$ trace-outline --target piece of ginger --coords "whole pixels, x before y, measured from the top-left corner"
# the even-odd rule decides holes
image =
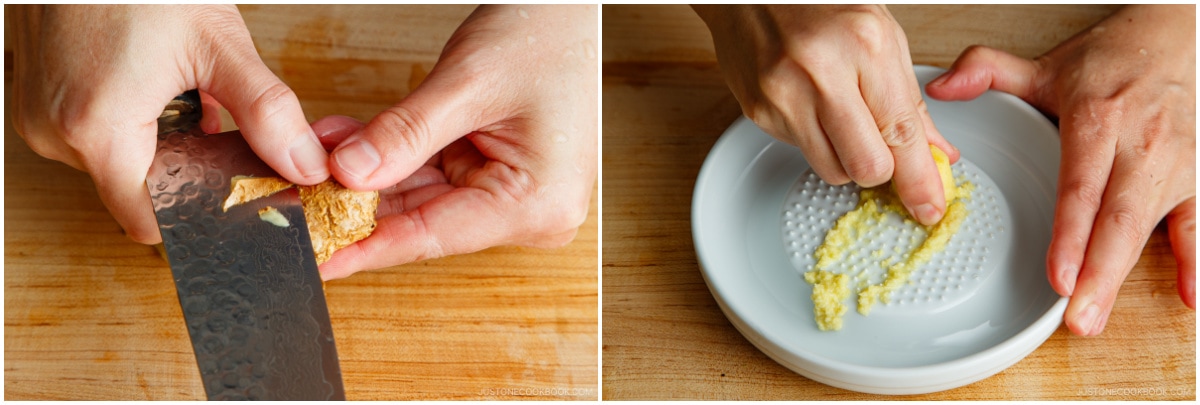
[[[298,188],[313,249],[318,264],[328,261],[336,251],[368,237],[376,226],[375,216],[380,199],[377,191],[363,192],[351,190],[332,180],[310,186],[297,186],[280,178],[236,176],[231,181],[231,191],[224,203],[225,212],[232,207],[265,197],[294,186]],[[259,211],[260,218],[277,226],[291,225],[277,210],[274,214]]]
[[[838,219],[814,252],[814,257],[817,262],[812,271],[805,273],[805,280],[815,288],[812,296],[818,328],[822,331],[839,330],[842,324],[841,316],[846,313],[846,306],[842,302],[850,293],[841,291],[846,282],[839,278],[848,275],[833,273],[830,269],[853,247],[857,240],[867,233],[870,224],[883,224],[889,211],[909,221],[910,217],[895,191],[894,186],[862,189],[857,207]],[[891,293],[907,283],[911,275],[916,269],[930,261],[933,255],[944,250],[965,219],[968,213],[963,200],[969,198],[975,186],[966,180],[961,186],[956,185],[947,155],[936,146],[930,145],[931,153],[941,178],[947,205],[947,212],[939,223],[924,228],[927,236],[907,254],[907,259],[893,262],[889,259],[880,265],[886,270],[884,281],[878,284],[870,284],[862,281],[858,291],[857,310],[862,315],[868,315],[874,304],[881,300],[887,303]],[[871,253],[873,258],[883,257],[883,250]],[[905,253],[897,252],[901,258]]]

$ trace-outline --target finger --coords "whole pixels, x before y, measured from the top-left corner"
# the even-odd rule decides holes
[[[960,151],[944,137],[933,122],[928,110],[928,105],[914,74],[910,74],[906,71],[902,73],[903,81],[907,83],[906,90],[916,100],[918,113],[921,118],[921,123],[925,131],[927,143],[937,146],[949,159],[950,164],[956,163],[960,157]],[[907,39],[902,30],[897,27],[900,53],[904,66],[912,66],[911,53],[908,48]],[[901,74],[900,70],[895,72],[895,74]]]
[[[796,64],[781,65],[778,72],[764,76],[763,90],[771,94],[753,107],[744,108],[744,113],[766,132],[776,139],[798,147],[813,171],[826,183],[837,185],[845,184],[851,181],[831,143],[825,128],[818,118],[817,111],[820,107],[816,100],[820,98],[813,85],[813,81],[797,79],[802,73]]]
[[[456,65],[440,70],[440,63],[416,90],[399,103],[376,116],[360,131],[348,138],[333,151],[330,166],[334,177],[349,188],[360,190],[377,190],[394,184],[407,177],[448,144],[496,119],[497,108],[487,103],[487,90]]]
[[[216,133],[221,132],[221,117],[220,112],[221,106],[211,95],[206,92],[200,91],[200,98],[202,109],[202,113],[200,123],[201,130],[206,133]]]
[[[1068,114],[1061,119],[1062,156],[1058,184],[1054,220],[1047,258],[1048,278],[1052,287],[1062,296],[1067,297],[1074,295],[1077,280],[1084,258],[1109,177],[1113,169],[1117,137],[1104,135],[1099,125],[1091,121],[1075,119],[1075,117],[1088,117],[1088,105],[1081,105],[1080,113]]]
[[[940,221],[946,210],[946,200],[940,176],[930,151],[927,133],[919,109],[920,91],[910,70],[875,70],[863,73],[862,87],[864,99],[877,126],[879,135],[894,163],[892,179],[900,199],[911,215],[924,225],[932,225]]]
[[[318,183],[328,178],[327,155],[304,116],[295,93],[265,66],[252,47],[248,49],[230,46],[201,53],[214,55],[205,67],[197,71],[201,90],[209,93],[223,106],[228,109],[248,143],[258,156],[285,178],[297,184],[309,185]]]
[[[922,121],[923,128],[926,128],[927,141],[931,144],[936,146],[946,154],[952,164],[957,162],[961,156],[960,151],[945,138],[935,126],[929,113],[927,108],[927,104],[923,97],[918,104],[918,108]]]
[[[1152,199],[1148,200],[1153,182],[1144,162],[1118,157],[1100,207],[1074,291],[1065,313],[1065,321],[1071,331],[1079,335],[1097,335],[1101,332],[1115,301],[1120,286],[1138,259],[1150,233],[1161,215],[1156,216],[1154,211],[1159,201]]]
[[[101,200],[131,240],[144,244],[155,244],[162,241],[146,185],[146,174],[154,158],[156,145],[152,140],[157,134],[157,121],[152,121],[129,130],[115,130],[104,135],[87,137],[104,142],[80,150],[86,169],[94,180]]]
[[[846,184],[852,180],[845,170],[824,129],[812,113],[798,111],[794,114],[804,114],[790,117],[782,135],[776,134],[774,136],[798,147],[813,170],[822,180],[829,184],[838,185]]]
[[[856,91],[844,91],[859,88],[853,77],[845,77],[822,83],[816,83],[816,117],[819,121],[820,127],[833,151],[832,156],[837,159],[836,165],[853,181],[861,187],[873,187],[884,183],[892,178],[894,166],[892,158],[886,145],[880,136],[878,127],[863,99],[864,95]],[[813,139],[810,149],[820,148],[819,139]],[[833,165],[834,163],[821,162],[822,165]]]
[[[387,216],[401,214],[413,210],[431,200],[442,195],[454,190],[455,186],[442,182],[440,183],[434,182],[421,187],[413,188],[401,193],[389,193],[385,196],[381,194],[381,202],[377,213],[377,217],[382,218]]]
[[[564,246],[574,240],[578,233],[579,228],[573,228],[556,234],[544,235],[534,235],[528,238],[523,239],[516,243],[523,246],[545,249],[551,249]]]
[[[447,177],[443,171],[436,167],[427,165],[420,168],[407,178],[398,183],[392,190],[397,193],[404,193],[419,188],[439,183],[444,184],[448,183]]]
[[[458,188],[440,195],[420,206],[406,210],[402,213],[381,218],[375,231],[372,235],[341,250],[321,266],[322,279],[326,280],[342,278],[362,270],[379,268],[449,255],[474,252],[493,246],[504,244],[512,235],[521,233],[512,231],[520,226],[519,213],[501,207],[494,196],[481,189],[471,188]]]
[[[74,150],[63,141],[62,137],[48,128],[43,119],[21,116],[25,111],[20,107],[24,100],[14,99],[12,104],[14,110],[22,110],[12,112],[12,128],[25,142],[30,149],[40,156],[67,164],[76,170],[85,171],[80,159]]]
[[[958,58],[949,70],[927,84],[926,93],[935,99],[948,101],[973,99],[990,89],[1001,91],[1014,95],[1036,106],[1041,106],[1041,101],[1037,95],[1039,69],[1037,64],[1033,61],[1018,57],[999,50],[983,46],[976,45],[967,48]]]
[[[61,138],[57,136],[49,135],[41,130],[32,130],[25,128],[18,133],[24,140],[33,152],[45,158],[61,162],[77,170],[86,172],[85,168],[82,164],[77,152],[64,143]]]
[[[441,156],[446,163],[444,173],[448,181],[452,184],[471,184],[471,177],[481,172],[489,160],[471,141],[469,136],[452,142],[442,150]]]
[[[1196,248],[1195,221],[1196,209],[1195,204],[1196,200],[1194,196],[1173,209],[1166,218],[1169,238],[1175,257],[1178,270],[1177,286],[1181,299],[1190,308],[1195,309],[1195,264]]]
[[[364,127],[366,125],[352,117],[337,115],[332,115],[319,119],[311,124],[312,129],[322,145],[327,150],[332,151],[337,145],[341,143],[347,138]]]

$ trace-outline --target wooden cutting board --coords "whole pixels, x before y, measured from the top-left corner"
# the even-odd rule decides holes
[[[895,399],[837,389],[806,379],[771,360],[739,334],[718,308],[699,271],[690,233],[691,196],[698,171],[713,143],[740,114],[740,108],[723,81],[706,27],[687,6],[603,6],[603,301],[603,399]],[[949,391],[900,399],[1196,399],[1195,312],[1182,304],[1175,290],[1175,263],[1163,227],[1158,227],[1124,285],[1103,336],[1086,338],[1073,336],[1063,326],[1035,352],[1012,367],[988,379]],[[987,44],[1027,57],[1035,56],[1111,13],[1117,6],[936,6],[890,6],[908,36],[915,63],[947,67],[968,44]]]
[[[588,218],[573,242],[563,248],[546,250],[507,247],[373,271],[326,283],[326,293],[348,400],[443,399],[597,399],[598,393],[597,193],[593,194]],[[65,165],[36,156],[13,131],[10,118],[5,121],[4,393],[6,399],[180,400],[205,398],[169,269],[153,248],[128,241],[103,207],[88,176]],[[340,113],[365,121],[408,94],[433,66],[444,43],[474,6],[246,6],[241,10],[266,64],[297,92],[309,120]],[[6,89],[11,89],[11,63],[6,63]],[[5,58],[11,62],[11,35],[7,36]]]

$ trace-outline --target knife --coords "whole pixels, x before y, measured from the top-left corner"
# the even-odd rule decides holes
[[[222,201],[229,195],[232,176],[279,176],[255,155],[238,131],[207,135],[198,128],[201,115],[199,93],[193,89],[171,101],[158,120],[158,148],[146,180],[203,384],[209,400],[344,400],[344,390],[325,298],[301,202],[294,188],[223,210]],[[282,227],[260,219],[259,210],[270,206],[287,218],[288,226]]]

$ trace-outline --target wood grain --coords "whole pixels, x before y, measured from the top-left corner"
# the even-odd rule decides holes
[[[504,247],[362,273],[326,284],[326,293],[348,400],[437,399],[598,399],[598,193],[594,193],[586,222],[568,246],[550,250]],[[100,202],[89,176],[34,154],[12,130],[11,107],[6,109],[5,144],[4,394],[6,399],[179,400],[205,397],[168,266],[152,248],[128,241]],[[265,62],[297,92],[309,120],[340,113],[366,121],[410,92],[434,64],[445,41],[473,6],[248,6],[241,10]],[[11,64],[6,63],[6,84],[11,85]],[[11,59],[11,41],[6,41],[6,61]]]
[[[740,107],[724,85],[704,24],[685,6],[642,6],[610,5],[603,6],[603,262],[603,399],[890,399],[833,388],[804,378],[771,360],[742,337],[722,314],[699,273],[690,232],[690,205],[694,182],[704,158],[720,134],[740,115]],[[1182,305],[1175,290],[1175,264],[1163,227],[1158,227],[1122,289],[1104,334],[1088,339],[1071,335],[1064,326],[1029,357],[993,377],[951,391],[899,398],[908,399],[1195,399],[1195,312]],[[1110,13],[1115,6],[945,6],[891,6],[909,37],[915,62],[947,67],[967,44],[985,44],[1033,57]]]

